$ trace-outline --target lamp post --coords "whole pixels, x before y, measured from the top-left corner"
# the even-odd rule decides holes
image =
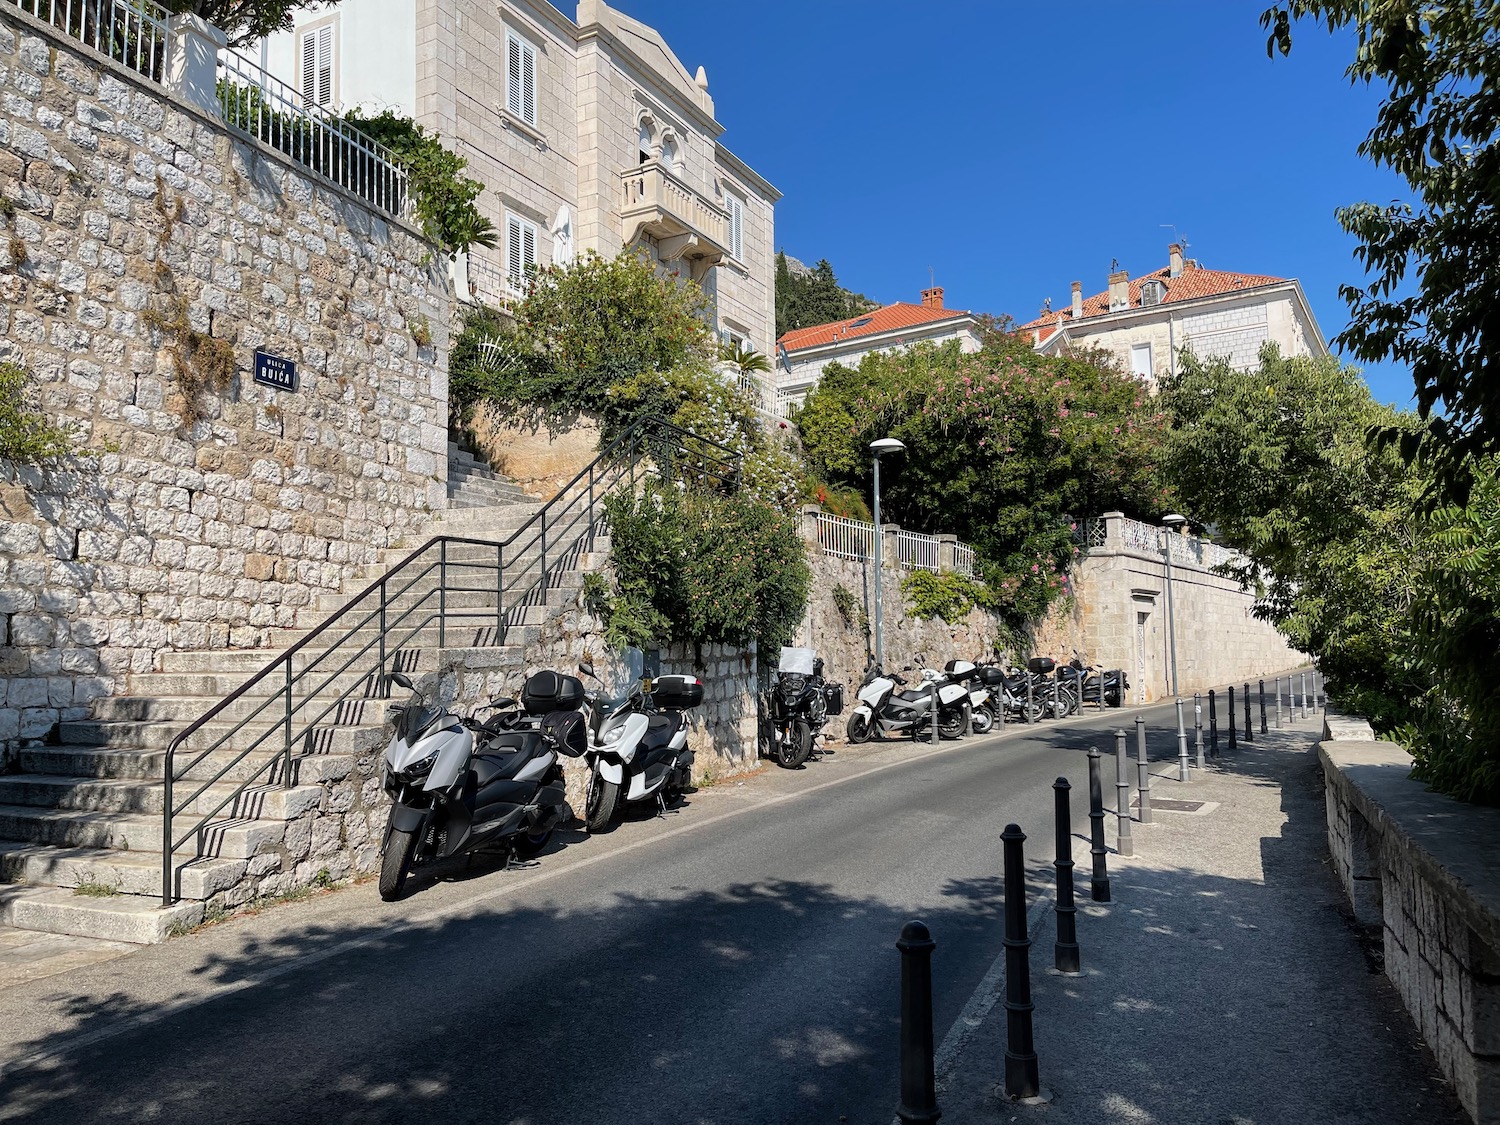
[[[882,600],[881,592],[883,571],[882,552],[883,538],[880,503],[880,458],[882,454],[894,454],[904,452],[907,446],[898,439],[885,438],[872,442],[869,447],[873,455],[873,508],[875,548],[874,613],[874,658],[876,663],[883,665]]]
[[[1180,526],[1188,522],[1186,517],[1174,512],[1163,517],[1164,530],[1163,541],[1165,560],[1167,619],[1171,685],[1171,692],[1174,697],[1178,694],[1178,682],[1175,637],[1175,614],[1172,589],[1171,536]]]

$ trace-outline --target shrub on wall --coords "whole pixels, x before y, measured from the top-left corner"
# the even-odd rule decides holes
[[[685,491],[674,485],[649,484],[639,497],[622,491],[605,501],[611,529],[615,588],[600,602],[611,644],[655,647],[674,642],[743,645],[756,641],[762,654],[775,652],[795,636],[811,586],[811,571],[794,518],[745,494]]]
[[[73,422],[54,423],[37,407],[32,377],[23,367],[10,363],[0,363],[0,462],[8,462],[11,466],[34,465],[67,456],[77,451],[78,428]]]

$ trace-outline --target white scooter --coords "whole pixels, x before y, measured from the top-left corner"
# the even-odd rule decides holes
[[[993,727],[995,719],[995,709],[989,689],[982,681],[979,668],[972,662],[964,660],[950,660],[944,666],[946,675],[956,683],[965,685],[968,692],[971,729],[974,734],[981,735],[988,733]]]
[[[964,732],[966,716],[962,707],[942,706],[939,697],[940,687],[935,680],[928,680],[921,690],[896,690],[905,687],[907,681],[895,673],[886,674],[880,665],[872,664],[867,670],[846,726],[847,739],[854,744],[866,742],[875,734],[909,733],[914,740],[928,736],[932,726],[932,709],[935,701],[939,702],[938,721],[940,737],[957,738]],[[961,700],[967,695],[958,685],[947,685],[953,702]]]
[[[584,756],[590,768],[584,811],[585,826],[591,833],[605,830],[614,819],[621,802],[630,803],[656,799],[663,809],[675,805],[690,786],[694,752],[687,748],[688,725],[685,711],[703,702],[703,683],[694,677],[672,675],[650,678],[638,673],[643,661],[639,650],[628,650],[626,661],[632,665],[634,684],[621,697],[610,698],[597,691],[584,692],[588,721],[588,746]],[[590,663],[579,664],[579,672],[603,685]]]

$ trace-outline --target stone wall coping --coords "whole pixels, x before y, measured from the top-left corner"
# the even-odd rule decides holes
[[[440,248],[417,226],[410,221],[376,208],[369,202],[311,168],[294,160],[256,138],[231,126],[220,117],[188,101],[164,85],[146,77],[58,30],[51,24],[9,4],[0,6],[0,14],[64,50],[144,92],[169,104],[175,109],[243,144],[295,174],[304,176],[321,187],[331,191],[381,221],[398,228],[432,247],[434,263],[444,256]]]
[[[1401,747],[1392,742],[1331,740],[1319,743],[1319,758],[1327,785],[1336,789],[1359,812],[1372,831],[1381,835],[1384,848],[1398,848],[1428,883],[1443,896],[1447,906],[1493,949],[1500,949],[1500,808],[1471,805],[1432,791],[1409,776],[1414,759]]]

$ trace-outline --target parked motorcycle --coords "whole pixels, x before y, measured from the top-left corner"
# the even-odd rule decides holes
[[[588,709],[588,743],[585,755],[590,770],[583,818],[589,832],[602,832],[614,819],[621,804],[656,799],[663,809],[676,804],[690,785],[694,754],[687,746],[687,711],[703,702],[704,686],[696,677],[673,675],[652,678],[639,673],[642,662],[639,650],[629,650],[628,658],[635,671],[632,684],[621,697],[606,697],[602,691],[585,692],[584,701]],[[578,671],[604,686],[589,663],[582,663]]]
[[[971,729],[974,734],[982,735],[988,733],[995,724],[998,708],[998,704],[984,680],[980,668],[972,661],[954,659],[947,662],[943,668],[948,676],[956,682],[964,684],[968,693]]]
[[[519,707],[538,720],[537,729],[509,729],[506,716],[515,709],[515,700],[500,700],[488,706],[502,716],[486,724],[454,714],[402,673],[391,674],[391,682],[413,693],[408,702],[391,707],[396,729],[383,757],[383,786],[393,802],[382,848],[379,894],[387,902],[398,898],[412,869],[424,864],[483,849],[528,858],[541,852],[567,811],[559,754],[578,757],[588,745],[582,715],[568,708],[582,699],[582,686],[575,678],[544,670],[526,679]]]
[[[857,695],[858,702],[851,712],[845,728],[848,740],[855,744],[866,742],[874,735],[885,736],[894,733],[910,733],[914,740],[925,735],[931,729],[932,709],[937,703],[939,688],[935,681],[929,681],[919,690],[897,690],[906,686],[907,681],[897,673],[886,674],[880,664],[870,664]],[[942,737],[955,738],[963,732],[963,712],[955,707],[939,711],[939,732]],[[959,685],[949,685],[965,695]]]
[[[1070,666],[1079,673],[1082,682],[1081,697],[1084,703],[1092,701],[1111,708],[1122,706],[1125,692],[1129,689],[1128,675],[1121,669],[1106,669],[1099,665],[1090,664],[1075,650]]]
[[[824,663],[811,649],[784,647],[767,696],[772,756],[784,768],[797,768],[804,764],[814,751],[817,739],[829,717],[841,713],[843,706],[843,685],[825,683],[823,676]]]
[[[1029,698],[1026,688],[1028,678],[1025,674],[1008,671],[1000,665],[983,665],[979,670],[980,679],[991,693],[991,705],[997,717],[1002,711],[1008,721],[1035,723],[1040,719],[1044,709],[1033,691]]]

